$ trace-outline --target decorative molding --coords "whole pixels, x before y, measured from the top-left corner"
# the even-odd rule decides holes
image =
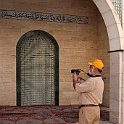
[[[119,52],[123,52],[124,50],[115,50],[111,51],[108,51],[108,53]]]
[[[22,20],[26,20],[41,21],[55,22],[62,23],[69,23],[84,24],[88,24],[89,22],[89,18],[85,16],[67,15],[69,14],[56,14],[50,13],[34,12],[19,11],[13,10],[6,10],[0,9],[0,18],[3,19],[13,19]]]

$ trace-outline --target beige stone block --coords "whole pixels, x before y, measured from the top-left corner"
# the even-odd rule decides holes
[[[98,41],[86,41],[86,47],[87,51],[91,50],[94,49],[92,50],[97,50],[98,49],[97,42]]]
[[[120,37],[122,29],[122,26],[119,24],[115,24],[107,26],[108,34],[110,40],[116,39]],[[118,41],[117,45],[120,46]],[[111,45],[111,44],[110,43],[110,45]],[[116,47],[116,49],[117,49],[117,48]],[[119,48],[118,47],[118,49],[119,49]]]
[[[110,122],[117,124],[118,123],[119,113],[111,111],[110,112]]]
[[[120,38],[119,37],[111,39],[110,39],[109,43],[110,41],[110,51],[112,51],[120,49],[121,45],[120,47],[121,43],[120,45]],[[115,30],[114,28],[113,30]],[[113,33],[113,35],[114,35],[114,34]]]
[[[103,100],[102,106],[103,105],[107,107],[109,107],[110,101],[109,102],[110,98],[109,93],[110,92],[104,91]]]
[[[99,11],[102,13],[104,13],[110,10],[111,9],[109,8],[114,9],[114,7],[111,1],[106,1],[108,2],[101,0],[93,0],[95,4],[96,4],[99,9],[100,7]]]
[[[70,73],[71,72],[71,69],[78,69],[79,68],[80,69],[81,68],[85,69],[86,68],[86,65],[83,64],[83,61],[80,62],[76,62],[76,63],[70,62],[70,63],[66,63],[62,62],[60,67],[61,69],[67,69],[68,72]],[[73,60],[72,60],[73,61]],[[88,66],[88,65],[87,66]],[[61,73],[61,72],[60,73]]]
[[[103,17],[105,21],[106,25],[106,26],[111,25],[117,23],[121,23],[119,19],[119,18],[115,12],[115,10],[111,10],[105,13],[103,13]],[[115,18],[114,20],[113,18],[113,14]],[[111,21],[110,22],[110,20],[111,20]]]
[[[85,50],[81,48],[79,49],[77,45],[77,48],[72,48],[60,49],[60,53],[63,58],[66,57],[71,57],[69,56],[73,57],[74,60],[75,58],[75,56],[80,57],[84,55],[85,53],[86,55],[86,51]],[[74,45],[75,45],[75,44],[74,43]]]
[[[115,65],[118,65],[119,63],[120,57],[120,53],[118,52],[113,52],[112,54],[111,52],[110,61],[110,68]],[[116,60],[116,61],[115,62],[115,60]],[[112,72],[112,71],[111,70],[111,72]]]
[[[63,91],[63,97],[65,98],[72,99],[77,97],[77,93],[68,91]]]
[[[85,50],[85,47],[86,47],[86,41],[85,40],[83,41],[83,39],[82,38],[75,37],[73,38],[73,37],[62,37],[61,41],[60,41],[60,44],[62,49],[63,48],[62,50],[64,49],[69,49],[72,50],[70,51],[71,54],[71,51],[75,52],[76,53],[75,50],[77,50],[77,51],[79,50],[82,51]],[[65,40],[63,41],[63,40]],[[65,41],[65,42],[64,42]]]
[[[78,98],[76,99],[72,99],[71,101],[71,105],[79,105],[79,103]]]
[[[63,91],[68,91],[69,89],[70,93],[72,88],[73,88],[73,83],[71,82],[64,82],[60,81],[62,82],[60,85],[60,90]]]
[[[11,47],[15,46],[14,48],[14,50],[16,46],[18,41],[19,40],[18,37],[12,36],[14,37],[9,37],[5,36],[1,37],[0,35],[0,46],[6,48],[9,46],[10,47]],[[4,41],[4,42],[3,43],[3,41]]]
[[[121,88],[120,84],[118,83],[120,83],[118,79],[117,74],[115,75],[111,74],[113,75],[110,75],[110,98],[117,101],[119,100],[119,94],[122,92],[118,89]],[[111,78],[111,76],[112,76],[112,77]],[[113,76],[114,76],[114,77],[113,78]],[[116,89],[116,90],[115,91],[115,89]]]
[[[71,103],[70,99],[66,98],[62,99],[61,98],[60,105],[71,105]]]
[[[111,69],[112,74],[113,73],[117,73],[117,75],[120,71],[120,65],[119,64],[115,64],[110,67]]]
[[[114,113],[113,114],[117,115],[117,114],[119,111],[119,105],[118,101],[114,99],[110,99],[110,111]]]
[[[0,105],[15,105],[16,99],[15,100],[16,96],[15,91],[14,92],[15,88],[9,87],[7,86],[3,88],[2,87],[1,92],[0,99],[2,99],[0,103]]]
[[[110,55],[106,49],[102,49],[104,50],[98,50],[98,57],[100,60],[101,58],[104,63],[105,67],[110,66]]]
[[[15,47],[0,47],[0,56],[6,56],[15,55]]]

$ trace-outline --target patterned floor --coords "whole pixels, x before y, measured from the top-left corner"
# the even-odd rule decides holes
[[[78,122],[78,110],[79,112],[78,106],[60,106],[42,105],[36,106],[24,106],[20,107],[14,106],[4,106],[0,107],[0,124],[76,124],[74,123]],[[102,123],[108,121],[108,111],[104,110],[102,110],[101,113],[101,124],[108,124],[106,123]]]

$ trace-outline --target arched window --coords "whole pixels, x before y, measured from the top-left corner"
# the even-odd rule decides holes
[[[59,48],[57,43],[53,37],[49,34],[43,31],[38,30],[34,30],[27,33],[22,36],[18,42],[16,48],[16,68],[17,94],[17,105],[23,105],[21,106],[28,105],[34,105],[47,104],[58,105],[59,103]]]

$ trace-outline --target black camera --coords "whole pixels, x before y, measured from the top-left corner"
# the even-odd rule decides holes
[[[81,69],[73,69],[72,68],[71,73],[76,73],[78,76],[81,71]]]

